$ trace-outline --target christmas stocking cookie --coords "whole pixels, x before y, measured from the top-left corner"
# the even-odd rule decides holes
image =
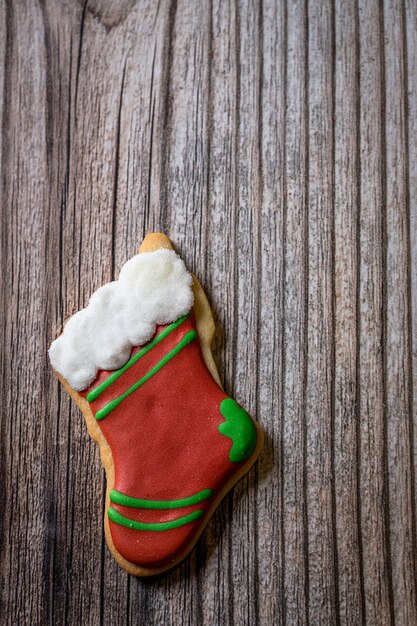
[[[52,343],[49,352],[51,363],[62,384],[83,411],[91,437],[99,444],[107,478],[107,490],[104,523],[107,542],[117,562],[132,574],[143,576],[159,573],[175,565],[189,553],[223,497],[249,469],[259,454],[262,444],[262,432],[246,411],[222,390],[210,349],[214,326],[210,308],[199,282],[190,275],[165,235],[155,233],[146,237],[138,254],[125,264],[118,279],[97,290],[90,299],[88,306],[69,319],[61,336]]]

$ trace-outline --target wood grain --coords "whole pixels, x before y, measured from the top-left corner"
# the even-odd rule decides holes
[[[205,2],[178,0],[61,0],[4,0],[0,5],[1,304],[0,527],[0,622],[6,624],[276,625],[391,624],[414,626],[417,622],[416,504],[417,404],[417,6],[415,0],[212,0]],[[225,389],[257,416],[266,433],[265,449],[255,468],[222,503],[192,555],[171,573],[147,582],[129,577],[109,556],[102,530],[104,479],[98,452],[88,437],[81,414],[57,386],[45,353],[67,317],[84,305],[95,288],[112,279],[148,231],[165,229],[209,295],[217,324],[214,350]]]

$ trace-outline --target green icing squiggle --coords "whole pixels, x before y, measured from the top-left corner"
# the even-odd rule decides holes
[[[170,351],[146,374],[127,390],[122,394],[112,400],[103,407],[95,414],[95,418],[99,421],[105,418],[112,411],[119,406],[124,399],[125,399],[140,387],[148,380],[158,372],[173,358],[184,348],[197,338],[197,332],[192,330],[187,332],[178,344]]]
[[[173,323],[168,326],[158,335],[154,339],[148,343],[129,359],[125,365],[115,371],[105,380],[99,385],[88,393],[87,398],[88,402],[93,402],[114,382],[143,356],[170,334],[187,319],[188,315],[186,315],[181,317]]]
[[[111,502],[124,506],[135,508],[150,509],[159,509],[163,510],[184,507],[200,503],[206,500],[212,496],[214,492],[210,489],[205,489],[191,496],[184,498],[173,500],[157,500],[141,499],[128,496],[116,490],[111,490],[110,497]]]
[[[238,463],[249,458],[255,449],[257,438],[255,425],[248,413],[231,398],[225,398],[220,405],[220,412],[226,421],[221,423],[218,428],[219,432],[223,435],[231,439],[232,445],[229,455],[229,460],[233,463]]]
[[[178,528],[199,519],[203,514],[203,510],[198,510],[176,519],[164,522],[154,523],[148,523],[132,520],[122,515],[116,510],[111,507],[108,510],[108,518],[115,523],[134,530],[153,531],[163,531]]]

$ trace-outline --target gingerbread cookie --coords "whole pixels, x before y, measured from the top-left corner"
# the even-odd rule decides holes
[[[87,307],[76,314],[66,323],[63,334],[52,343],[49,352],[51,363],[60,381],[84,414],[90,435],[99,445],[107,479],[107,489],[104,521],[107,543],[117,562],[131,574],[142,576],[154,575],[173,567],[190,552],[223,497],[254,463],[262,446],[262,431],[243,408],[225,394],[221,386],[210,348],[214,330],[214,323],[209,304],[199,283],[187,270],[165,235],[154,233],[145,238],[138,254],[123,266],[118,280],[105,285],[93,294]]]

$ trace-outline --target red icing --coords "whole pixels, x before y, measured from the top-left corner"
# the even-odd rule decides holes
[[[112,451],[115,468],[115,489],[132,497],[157,500],[169,500],[187,497],[205,489],[212,489],[215,495],[201,504],[170,510],[144,510],[112,504],[115,509],[128,518],[145,522],[161,522],[174,519],[198,509],[208,511],[215,496],[230,479],[239,466],[230,462],[228,457],[231,446],[230,439],[220,434],[217,427],[223,420],[219,410],[220,403],[226,396],[213,379],[205,364],[198,339],[187,346],[141,387],[133,393],[105,418],[98,423]],[[162,531],[139,531],[126,528],[109,520],[111,535],[116,548],[122,556],[132,563],[146,567],[162,565],[174,560],[184,550],[205,520],[204,514],[201,518],[180,528]],[[167,337],[154,347],[105,391],[91,406],[94,414],[108,402],[121,394],[145,374],[176,345],[186,333],[194,328],[194,319],[190,317]],[[112,373],[101,371],[92,386],[84,392],[84,396]],[[158,334],[165,327],[159,327]]]

